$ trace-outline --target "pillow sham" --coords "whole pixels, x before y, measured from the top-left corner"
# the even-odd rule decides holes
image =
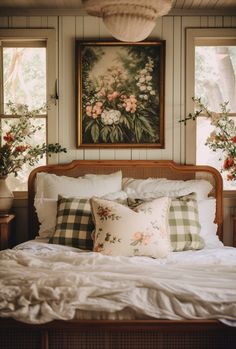
[[[49,243],[56,244],[65,245],[75,247],[81,249],[88,250],[92,250],[93,246],[93,241],[91,235],[94,229],[94,224],[92,218],[91,212],[90,203],[89,199],[68,198],[58,197],[58,202],[56,224],[56,229],[52,236],[49,240]]]
[[[195,191],[197,200],[202,200],[207,198],[209,194],[213,187],[209,181],[201,179],[197,180],[189,180],[185,181],[181,180],[170,180],[162,178],[135,179],[132,178],[124,178],[122,182],[122,187],[129,197],[137,198],[141,196],[151,199],[158,197],[166,196],[175,198],[176,197],[187,195]]]
[[[189,195],[178,198],[171,199],[170,209],[168,216],[168,220],[170,232],[170,239],[173,252],[188,250],[196,250],[204,248],[204,241],[200,235],[201,226],[199,222],[198,207],[197,201],[195,200],[196,196],[194,193]],[[144,199],[136,199],[128,198],[128,205],[133,208],[143,202],[148,202]]]
[[[200,237],[201,226],[199,222],[198,208],[197,201],[190,198],[183,197],[178,199],[172,199],[169,214],[169,219],[170,233],[171,243],[173,251],[196,250],[204,248],[204,240]]]
[[[217,230],[218,226],[214,223],[215,219],[216,207],[216,199],[212,197],[204,200],[198,201],[199,220],[201,227],[200,235],[204,240],[205,244],[205,248],[220,248],[224,246],[222,242],[220,241],[218,236],[217,234]]]
[[[103,254],[117,256],[147,256],[155,258],[162,258],[167,256],[171,250],[168,225],[168,215],[170,203],[170,198],[164,197],[149,202],[145,202],[138,206],[133,210],[126,206],[118,203],[98,198],[91,198],[91,208],[95,224],[94,245],[94,251],[99,252]]]
[[[36,198],[44,198],[57,199],[58,195],[74,197],[80,197],[89,198],[95,195],[98,196],[102,196],[106,194],[121,191],[122,185],[122,174],[121,170],[111,174],[103,175],[88,175],[81,177],[76,178],[64,176],[58,176],[54,174],[46,173],[41,172],[37,174],[36,183]]]
[[[51,237],[55,230],[56,225],[57,211],[57,199],[37,198],[34,200],[34,204],[38,218],[39,223],[40,225],[38,233],[40,240],[44,239],[45,242],[48,242],[48,239]],[[122,203],[126,203],[127,201],[127,195],[124,191],[120,191],[118,192],[110,193],[103,196],[103,198],[107,199],[108,200],[115,200],[118,202]]]

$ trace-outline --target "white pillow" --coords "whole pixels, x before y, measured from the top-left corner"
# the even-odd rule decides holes
[[[171,252],[171,248],[169,232],[168,219],[169,208],[171,200],[167,197],[163,197],[152,201],[142,203],[133,210],[126,206],[118,203],[114,201],[110,201],[99,198],[91,198],[91,208],[95,223],[94,246],[94,251],[107,255],[118,256],[147,256],[155,258],[164,258]]]
[[[122,187],[129,197],[136,198],[144,198],[148,199],[165,196],[172,197],[177,197],[187,195],[193,192],[197,194],[197,200],[202,200],[207,198],[209,194],[213,187],[209,181],[203,180],[189,180],[185,181],[181,180],[171,180],[160,178],[137,179],[129,178],[124,178],[122,182]]]
[[[214,198],[207,198],[207,199],[199,201],[198,202],[199,224],[200,222],[201,228],[200,235],[204,240],[205,244],[205,248],[218,248],[223,247],[223,243],[219,240],[219,238],[217,234],[217,230],[218,226],[214,222],[215,218],[216,204],[216,199]]]
[[[38,218],[39,224],[40,224],[38,233],[39,237],[45,239],[45,242],[48,242],[50,237],[51,237],[55,230],[57,213],[57,199],[52,199],[36,198],[34,202],[34,204]]]
[[[45,198],[47,199],[40,197],[42,198],[35,198],[34,203],[34,204],[40,225],[38,233],[40,239],[44,239],[44,242],[48,242],[55,230],[57,214],[57,199],[51,199]],[[108,200],[115,200],[121,203],[125,203],[127,199],[127,194],[122,191],[118,191],[120,192],[110,193],[105,195],[102,197]],[[36,239],[38,238],[37,236]]]
[[[81,177],[76,178],[64,176],[58,176],[54,174],[44,173],[42,172],[37,174],[36,183],[36,198],[44,198],[57,199],[58,195],[69,197],[78,197],[89,198],[93,196],[102,196],[106,194],[114,192],[121,191],[122,185],[122,174],[121,170],[111,174],[105,175],[88,175]]]

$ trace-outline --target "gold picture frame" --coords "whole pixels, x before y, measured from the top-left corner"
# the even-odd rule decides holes
[[[107,148],[123,147],[130,148],[164,148],[164,95],[165,63],[165,41],[143,42],[137,43],[76,41],[76,76],[77,142],[77,147],[90,148],[102,147]]]

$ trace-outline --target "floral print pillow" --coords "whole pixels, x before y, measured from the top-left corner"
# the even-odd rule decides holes
[[[115,256],[147,256],[155,258],[164,258],[171,252],[171,248],[169,232],[168,219],[169,210],[171,199],[164,197],[140,204],[133,209],[116,202],[94,197],[91,200],[91,208],[95,224],[94,243],[94,251],[99,252],[103,254]]]

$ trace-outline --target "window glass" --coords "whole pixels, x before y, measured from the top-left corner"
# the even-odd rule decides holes
[[[199,96],[208,108],[215,111],[220,111],[220,104],[226,101],[229,102],[228,106],[231,112],[236,112],[236,93],[235,89],[236,73],[236,46],[195,46],[195,96]]]
[[[36,109],[42,107],[46,102],[46,47],[3,47],[3,73],[4,95],[4,114],[9,113],[6,103],[10,101],[18,104],[27,104],[30,109]]]
[[[11,114],[10,110],[7,103],[11,102],[17,105],[22,104],[26,104],[31,111],[42,107],[46,105],[46,88],[47,84],[46,67],[46,42],[42,45],[42,41],[39,45],[38,41],[31,41],[26,44],[20,42],[2,41],[1,49],[2,51],[2,65],[0,68],[2,71],[3,81],[2,91],[3,89],[3,108],[1,112],[1,127],[3,131],[2,136],[8,131],[9,125],[16,122],[17,118]],[[11,190],[23,191],[27,190],[27,184],[29,173],[35,168],[25,163],[23,167],[18,173],[16,177],[12,174],[8,175],[8,183]],[[30,144],[34,146],[46,143],[46,128],[47,112],[42,110],[31,122],[42,127],[32,138],[26,139],[26,144]],[[35,167],[46,164],[46,157],[44,156]],[[3,143],[3,138],[0,142]]]
[[[228,106],[232,118],[236,120],[236,45],[234,46],[195,46],[195,95],[198,99],[200,97],[203,103],[211,110],[219,113],[221,110],[220,104],[229,101]],[[213,151],[205,144],[207,139],[214,128],[210,123],[210,120],[203,116],[197,118],[196,159],[196,163],[199,165],[209,165],[215,167],[220,171],[223,165],[224,159],[224,154],[221,150]],[[222,173],[224,184],[224,190],[236,190],[236,184],[232,181],[227,181],[227,173]]]

